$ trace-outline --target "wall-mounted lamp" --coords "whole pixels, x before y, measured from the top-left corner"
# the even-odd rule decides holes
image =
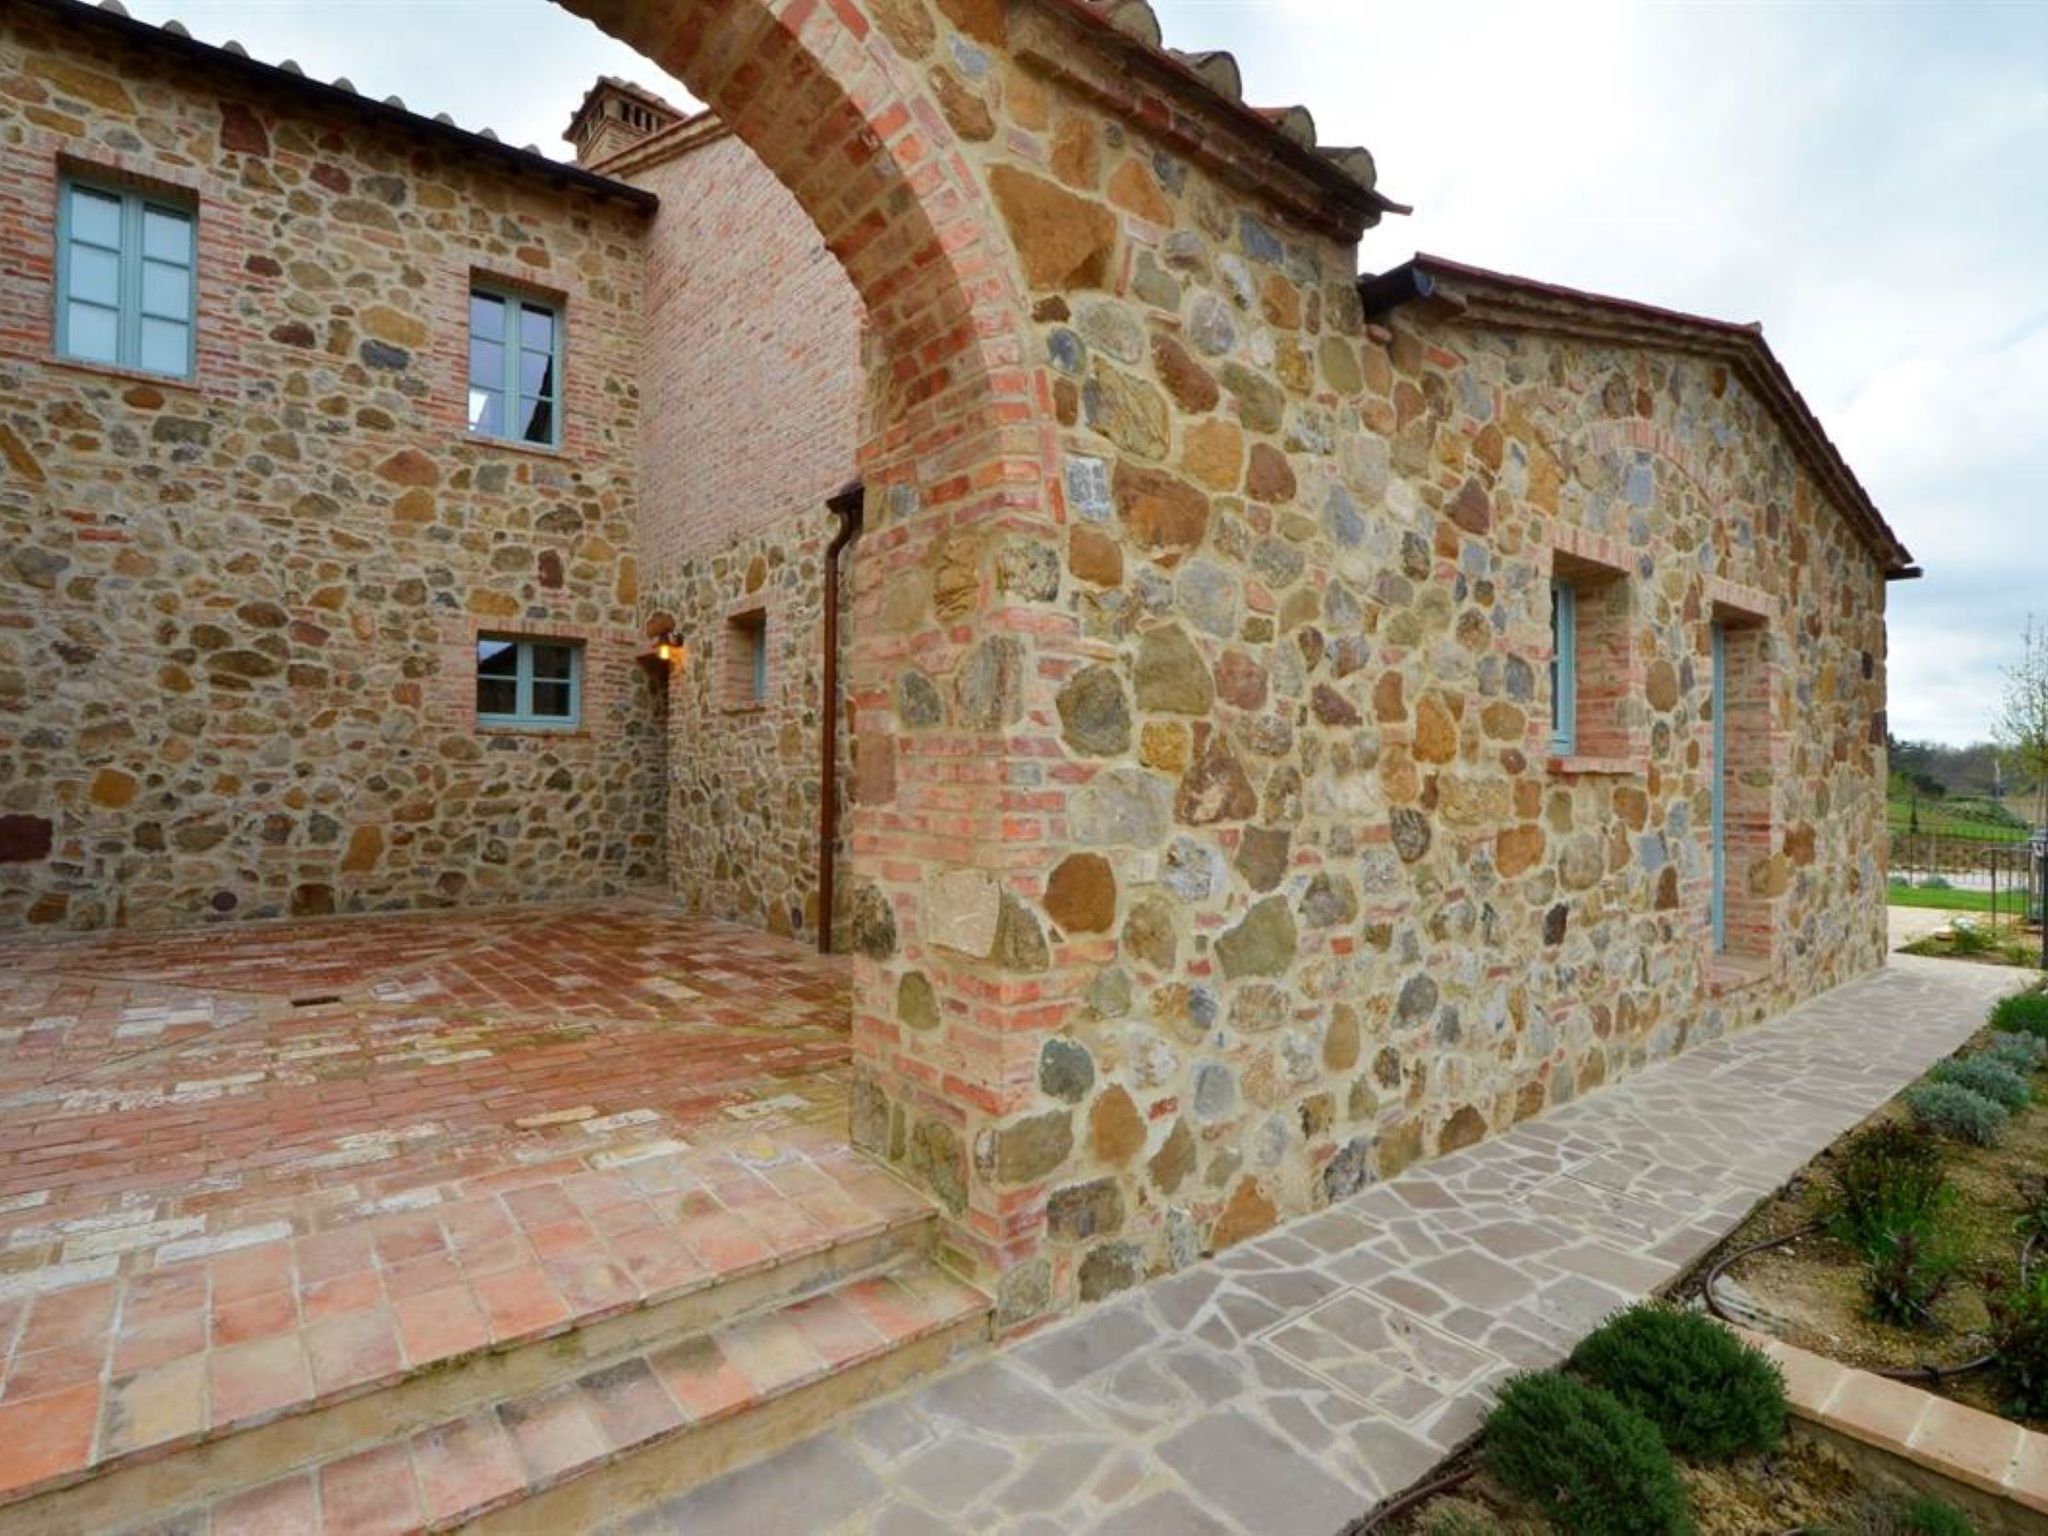
[[[685,662],[687,658],[687,649],[674,631],[670,629],[658,638],[655,654],[662,663],[671,665]]]

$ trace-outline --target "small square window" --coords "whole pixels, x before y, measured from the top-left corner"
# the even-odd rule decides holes
[[[471,291],[467,421],[474,435],[548,446],[558,446],[561,438],[562,322],[559,307],[534,298],[478,286]]]
[[[727,627],[729,645],[726,667],[726,687],[728,707],[741,708],[764,706],[769,698],[769,661],[767,617],[763,609],[730,617]]]
[[[477,640],[476,713],[480,724],[568,730],[579,725],[583,650],[579,642],[487,636]]]
[[[63,357],[177,377],[190,377],[194,371],[196,303],[195,217],[192,210],[139,191],[97,186],[66,178],[61,185],[58,230],[56,352]]]

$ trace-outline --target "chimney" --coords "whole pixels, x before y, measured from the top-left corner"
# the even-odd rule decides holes
[[[607,160],[656,133],[685,119],[687,114],[660,97],[632,83],[605,75],[590,88],[563,136],[575,147],[577,165],[587,168]]]

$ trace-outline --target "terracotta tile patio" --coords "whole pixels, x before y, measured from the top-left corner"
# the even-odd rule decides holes
[[[784,940],[632,903],[531,908],[486,915],[397,917],[39,943],[11,939],[0,951],[0,1497],[394,1381],[430,1362],[548,1334],[928,1217],[928,1205],[844,1146],[848,1009],[844,969]],[[437,1477],[479,1477],[477,1456],[428,1445],[412,1452],[431,1501]],[[586,1392],[607,1441],[632,1438],[636,1398]],[[822,1318],[808,1348],[857,1352],[871,1341],[854,1320]],[[538,1433],[509,1426],[489,1454],[531,1462]],[[330,1466],[340,1501],[375,1498],[375,1477]]]

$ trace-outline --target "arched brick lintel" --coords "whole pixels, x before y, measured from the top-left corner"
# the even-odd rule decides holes
[[[871,481],[900,479],[914,466],[928,506],[1002,483],[1014,513],[1020,487],[1035,487],[1027,501],[1044,505],[1056,494],[1048,388],[1025,361],[1028,309],[984,188],[965,160],[938,104],[861,10],[849,0],[557,0],[659,65],[709,106],[797,198],[862,299],[877,349],[874,361],[886,405],[861,451]]]

